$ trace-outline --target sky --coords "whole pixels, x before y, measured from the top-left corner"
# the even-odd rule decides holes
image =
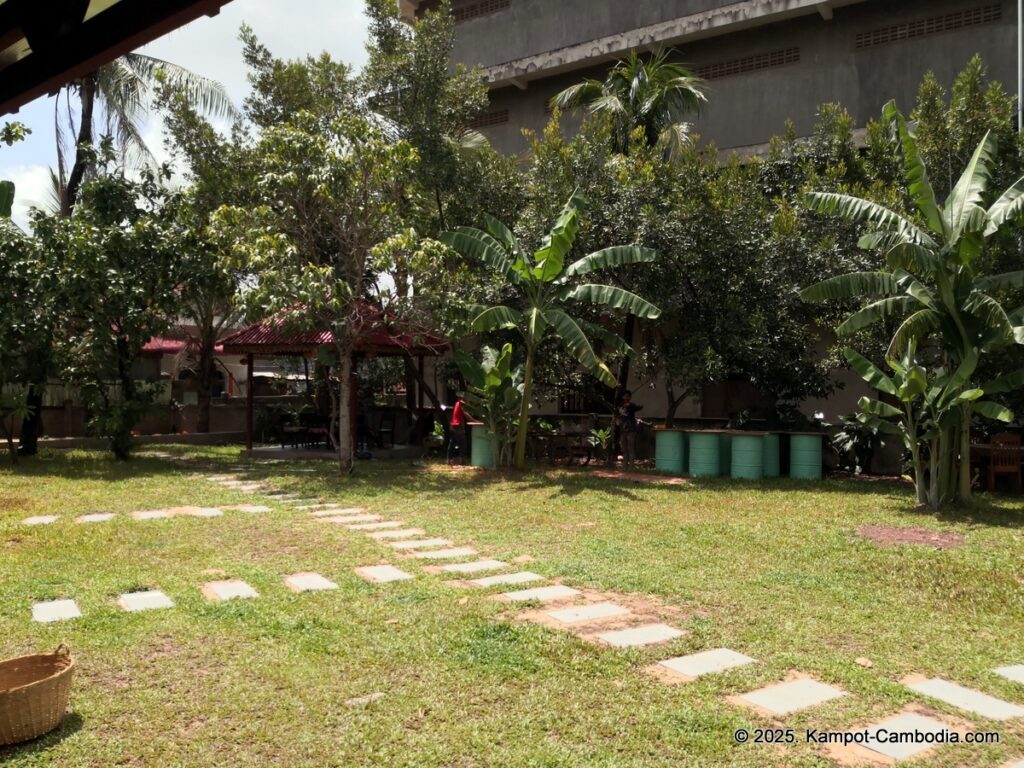
[[[290,59],[327,50],[333,57],[359,67],[364,63],[366,56],[364,45],[367,23],[363,12],[364,0],[231,0],[215,17],[202,17],[142,48],[141,52],[176,63],[222,83],[233,100],[239,105],[248,92],[245,67],[242,62],[238,32],[243,21],[251,26],[259,38],[277,56]],[[30,204],[45,206],[50,186],[49,169],[56,166],[54,130],[54,98],[43,97],[23,107],[18,114],[5,116],[0,121],[18,120],[33,130],[27,140],[11,147],[0,145],[0,179],[11,179],[16,185],[15,221],[24,228]],[[163,157],[161,120],[152,117],[142,131],[147,143],[158,159]]]

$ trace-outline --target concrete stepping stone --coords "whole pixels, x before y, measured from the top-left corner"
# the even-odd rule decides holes
[[[785,715],[815,706],[848,695],[840,689],[811,679],[802,678],[776,684],[740,695],[736,698],[742,702],[773,715]]]
[[[286,586],[293,592],[297,592],[329,590],[337,589],[337,584],[316,573],[310,572],[302,572],[285,577],[284,581]]]
[[[263,505],[242,504],[238,505],[233,505],[224,508],[228,510],[239,511],[247,513],[262,513],[271,512],[273,508]]]
[[[77,603],[72,599],[57,599],[59,600],[46,601],[35,603],[32,607],[32,616],[34,621],[41,623],[50,623],[77,618],[82,615]]]
[[[397,581],[406,580],[414,578],[412,575],[392,565],[380,565],[372,566],[358,567],[354,569],[355,573],[367,581],[373,583],[387,583]]]
[[[937,699],[951,706],[994,720],[1006,720],[1024,716],[1024,707],[996,698],[975,690],[938,678],[933,678],[905,684],[909,689],[926,696]]]
[[[200,518],[210,518],[222,516],[224,513],[222,509],[213,507],[197,507],[187,513],[190,516]]]
[[[659,665],[689,680],[695,679],[704,675],[717,673],[756,662],[756,660],[743,654],[728,649],[720,648],[668,659],[658,662]]]
[[[116,603],[124,610],[128,612],[136,612],[174,607],[174,603],[166,594],[159,590],[150,590],[121,594]]]
[[[311,512],[311,515],[316,518],[349,516],[353,515],[366,514],[365,510],[346,509],[333,507],[332,508],[322,509]]]
[[[317,518],[318,521],[328,523],[341,524],[361,522],[374,522],[382,520],[380,515],[365,514],[367,515],[334,516]]]
[[[502,593],[502,597],[512,601],[519,602],[534,600],[546,602],[575,598],[582,594],[580,591],[564,585],[551,585],[553,586],[540,587]]]
[[[172,515],[166,510],[146,510],[144,511],[137,511],[132,513],[133,519],[139,521],[158,519],[169,519]]]
[[[451,548],[421,551],[412,551],[411,554],[417,558],[434,560],[443,559],[451,559],[467,557],[476,555],[477,551],[470,547],[457,547]]]
[[[425,549],[451,546],[453,543],[451,540],[442,538],[429,538],[425,539],[390,542],[390,546],[398,550]]]
[[[546,578],[533,572],[524,571],[508,574],[502,574],[488,577],[484,577],[471,580],[469,583],[479,587],[490,587],[500,585],[514,585],[544,580]]]
[[[568,624],[596,621],[630,614],[629,609],[608,602],[569,608],[547,611],[546,614],[557,621]]]
[[[83,524],[105,522],[111,520],[115,517],[115,513],[93,513],[89,514],[83,515],[75,519],[75,522],[79,524]]]
[[[225,601],[235,599],[257,598],[259,595],[252,587],[242,580],[222,580],[208,582],[201,587],[202,594],[210,601]]]
[[[439,567],[441,571],[452,573],[469,574],[501,569],[509,567],[507,564],[501,561],[489,559],[463,563],[446,564]]]
[[[397,529],[402,527],[405,523],[398,521],[382,521],[378,522],[349,524],[344,527],[353,530],[367,530],[371,531],[389,529]]]
[[[336,514],[342,509],[340,504],[333,502],[321,502],[319,503],[294,505],[294,509],[305,511],[313,510],[330,509],[339,510],[334,513]]]
[[[407,528],[405,529],[399,529],[376,532],[368,534],[372,538],[380,540],[390,540],[408,538],[425,535],[425,530],[418,528]]]
[[[51,524],[55,522],[59,519],[59,515],[43,515],[39,516],[34,516],[26,518],[22,521],[24,525],[34,526]]]
[[[997,668],[994,671],[999,675],[1013,682],[1024,683],[1024,664],[1019,664],[1017,665],[1005,666]]]
[[[906,713],[882,721],[865,729],[868,735],[866,741],[857,743],[866,749],[890,759],[897,761],[908,760],[934,748],[935,744],[928,742],[927,738],[922,738],[920,743],[915,743],[909,739],[901,739],[899,743],[891,743],[888,737],[883,742],[878,739],[879,732],[884,730],[887,734],[904,733],[936,734],[951,730],[947,725],[935,719],[912,713]]]
[[[619,648],[640,647],[669,641],[685,635],[683,631],[665,624],[656,623],[619,630],[610,631],[597,634],[596,638],[610,645]]]

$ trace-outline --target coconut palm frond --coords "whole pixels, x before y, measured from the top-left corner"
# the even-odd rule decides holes
[[[202,112],[212,117],[234,119],[240,117],[240,112],[221,83],[198,74],[176,64],[158,58],[136,53],[130,53],[122,57],[128,66],[132,68],[139,77],[151,86],[156,83],[159,72],[170,86],[184,91],[190,104]]]

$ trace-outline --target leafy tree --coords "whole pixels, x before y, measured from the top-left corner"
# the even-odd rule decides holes
[[[617,382],[587,336],[595,337],[621,353],[629,348],[620,338],[596,325],[571,317],[565,309],[577,303],[587,303],[626,311],[648,319],[656,319],[660,313],[656,307],[638,296],[615,286],[590,283],[576,283],[574,279],[598,270],[654,261],[656,254],[653,250],[637,246],[615,246],[597,251],[567,264],[578,232],[582,198],[575,194],[565,205],[551,230],[531,258],[508,227],[491,217],[486,217],[486,231],[466,226],[441,235],[441,240],[469,259],[486,264],[512,286],[518,295],[518,308],[502,305],[473,309],[472,329],[477,332],[489,332],[501,329],[515,329],[522,335],[526,349],[523,394],[514,461],[519,469],[524,468],[535,360],[538,347],[549,333],[575,357],[581,365],[609,387]]]
[[[885,253],[886,270],[851,273],[828,279],[805,289],[801,295],[807,301],[864,298],[872,300],[837,327],[839,335],[849,334],[886,319],[896,318],[901,322],[890,342],[889,359],[895,359],[913,342],[919,350],[932,341],[937,347],[936,378],[943,382],[939,405],[952,404],[951,410],[935,420],[939,431],[931,460],[933,492],[927,496],[930,507],[970,497],[969,433],[972,411],[990,416],[996,413],[992,406],[973,401],[984,391],[971,382],[981,356],[1005,346],[1024,343],[1024,308],[1008,311],[991,294],[995,289],[1024,287],[1024,270],[982,277],[974,270],[988,240],[1024,212],[1024,179],[1019,180],[988,206],[985,200],[996,157],[995,141],[989,133],[982,138],[967,166],[942,205],[938,202],[915,137],[892,101],[883,109],[883,117],[899,145],[907,193],[914,204],[916,217],[910,218],[869,200],[836,193],[811,193],[809,203],[814,209],[873,227],[860,241],[860,246]],[[915,478],[922,485],[925,477]]]
[[[120,460],[129,458],[132,430],[152,404],[158,392],[155,382],[141,383],[134,369],[146,341],[166,328],[166,318],[176,302],[179,275],[186,271],[179,248],[180,234],[164,216],[167,193],[155,175],[145,170],[140,181],[132,181],[122,171],[105,168],[83,186],[81,200],[73,217],[39,216],[33,226],[45,260],[53,269],[61,299],[59,307],[61,328],[56,356],[65,380],[77,386],[89,415],[88,428],[94,433],[108,438],[114,455]],[[101,149],[108,161],[113,158],[109,142]]]
[[[285,327],[331,330],[338,384],[335,396],[336,438],[340,469],[350,472],[353,458],[349,409],[353,352],[366,299],[378,277],[372,269],[373,249],[399,228],[414,180],[416,153],[406,142],[391,142],[378,122],[357,110],[347,69],[326,56],[287,62],[276,60],[251,36],[246,39],[246,59],[252,68],[253,93],[246,103],[247,115],[262,129],[256,141],[246,144],[247,161],[260,181],[254,206],[228,206],[218,211],[215,232],[229,244],[241,268],[253,275],[253,284],[244,297],[252,314],[268,315]]]
[[[649,146],[661,146],[668,157],[674,159],[689,142],[690,124],[684,121],[687,116],[698,113],[706,99],[704,82],[683,65],[668,60],[672,51],[661,50],[646,60],[635,51],[612,67],[604,81],[589,79],[563,90],[553,98],[552,104],[560,109],[569,110],[585,107],[592,113],[608,115],[611,121],[613,146],[616,152],[627,155],[637,139],[636,129],[641,129],[640,138]]]

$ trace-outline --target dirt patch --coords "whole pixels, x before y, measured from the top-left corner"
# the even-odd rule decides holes
[[[685,478],[655,475],[636,472],[632,472],[613,470],[598,470],[591,473],[594,476],[602,478],[623,480],[646,484],[684,485],[689,481]]]
[[[889,547],[902,544],[929,546],[940,550],[957,548],[964,544],[965,538],[962,534],[936,531],[917,527],[908,527],[904,528],[879,525],[868,525],[859,527],[857,533],[882,547]]]
[[[9,496],[11,497],[0,498],[0,512],[7,512],[27,510],[30,504],[30,499],[22,497]]]

